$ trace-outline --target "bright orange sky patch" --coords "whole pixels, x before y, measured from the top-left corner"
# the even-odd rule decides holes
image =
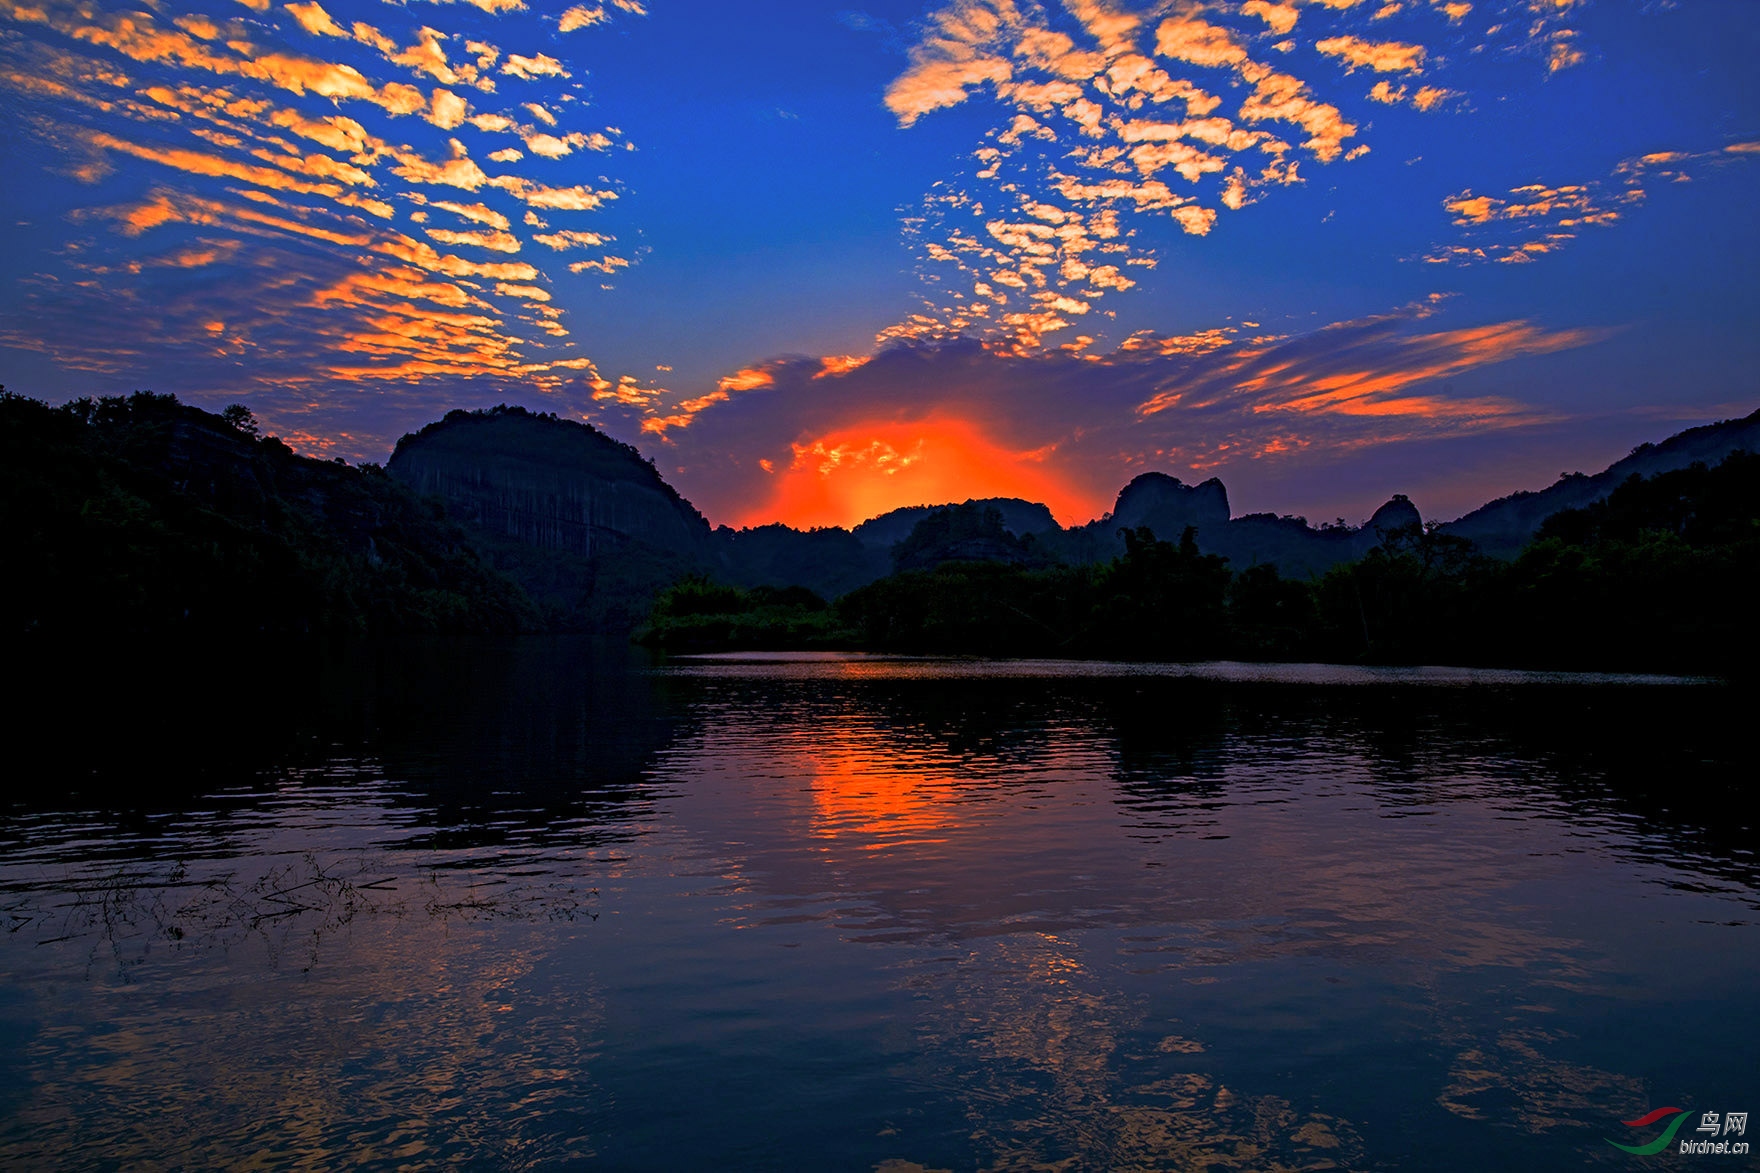
[[[1063,525],[1086,521],[1103,510],[1047,466],[1044,451],[1014,452],[995,442],[971,421],[933,416],[919,421],[851,425],[793,445],[793,459],[785,468],[779,461],[769,499],[740,519],[738,525],[754,525],[779,521],[798,528],[832,525],[849,527],[901,506],[964,501],[969,498],[1016,497],[1045,503]]]

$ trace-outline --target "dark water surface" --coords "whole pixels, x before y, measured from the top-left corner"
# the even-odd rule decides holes
[[[1661,1106],[1723,1113],[1760,1108],[1760,879],[1751,796],[1751,699],[1709,682],[1410,670],[740,657],[647,666],[618,649],[552,640],[355,653],[266,680],[241,667],[182,671],[174,685],[106,674],[26,708],[5,731],[15,759],[0,827],[0,1160],[5,1168],[588,1166],[621,1169],[1516,1169],[1752,1165],[1747,1157],[1632,1156],[1614,1148],[1661,1134],[1620,1124]]]

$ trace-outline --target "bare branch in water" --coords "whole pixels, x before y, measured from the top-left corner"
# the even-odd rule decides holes
[[[422,915],[441,922],[508,920],[527,922],[597,920],[598,913],[587,906],[600,895],[557,876],[541,883],[465,882],[444,879],[436,868],[417,878],[385,873],[382,859],[322,859],[308,851],[246,882],[234,871],[193,879],[185,862],[177,862],[168,869],[126,866],[96,878],[73,879],[42,894],[38,904],[26,899],[0,906],[0,925],[12,940],[31,939],[23,930],[35,925],[37,946],[92,939],[88,968],[106,953],[123,976],[144,963],[155,947],[232,949],[254,944],[264,949],[273,967],[292,951],[301,955],[301,973],[316,966],[323,942],[361,917]],[[400,879],[415,893],[414,899],[401,896]]]

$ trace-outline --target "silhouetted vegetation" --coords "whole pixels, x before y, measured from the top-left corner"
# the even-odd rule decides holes
[[[1,640],[52,643],[83,637],[204,635],[236,640],[253,636],[417,632],[511,632],[535,625],[537,614],[518,587],[489,568],[434,503],[423,501],[374,467],[300,457],[277,438],[261,436],[248,408],[235,404],[219,416],[149,392],[50,406],[0,390],[0,523],[10,567],[0,584]]]
[[[1190,527],[1175,544],[1142,527],[1122,532],[1126,551],[1106,564],[1033,564],[1031,543],[1003,532],[996,517],[950,510],[929,516],[894,550],[899,572],[843,595],[832,609],[720,586],[699,577],[679,586],[656,609],[648,640],[667,651],[825,646],[911,653],[1189,660],[1216,658],[1748,673],[1760,648],[1751,597],[1760,576],[1760,458],[1738,451],[1713,469],[1702,465],[1626,482],[1602,503],[1554,515],[1515,561],[1483,556],[1468,540],[1416,524],[1394,527],[1367,555],[1305,580],[1284,578],[1269,564],[1233,570],[1224,558],[1200,553]],[[1000,558],[948,560],[943,555],[993,547],[1006,551]]]
[[[802,586],[825,598],[835,598],[886,573],[891,564],[887,550],[871,548],[848,530],[836,527],[820,527],[802,531],[777,523],[737,530],[722,526],[714,531],[715,572],[742,586],[789,584]]]
[[[804,587],[758,587],[747,590],[722,584],[700,575],[688,576],[660,594],[654,605],[647,625],[636,634],[647,645],[673,652],[689,652],[764,649],[783,650],[848,646],[848,633],[840,626],[825,600]]]
[[[597,522],[526,513],[488,498],[468,531],[377,467],[303,458],[261,430],[242,404],[215,415],[148,392],[51,406],[0,391],[0,525],[13,568],[0,587],[5,643],[54,647],[72,638],[501,632],[577,626],[627,630],[647,616],[640,639],[665,651],[819,648],[958,654],[1175,659],[1234,658],[1750,673],[1759,645],[1750,597],[1760,576],[1760,458],[1739,450],[1718,463],[1629,478],[1601,502],[1553,514],[1515,559],[1490,558],[1460,534],[1416,522],[1416,510],[1398,497],[1376,514],[1388,523],[1346,533],[1360,555],[1305,578],[1284,577],[1270,562],[1243,566],[1201,549],[1192,526],[1171,542],[1144,526],[1118,527],[1110,560],[1072,558],[1051,535],[1012,533],[992,502],[928,510],[890,551],[895,573],[841,593],[834,605],[804,586],[724,585],[704,572],[717,564],[706,522],[623,444],[516,409],[454,414],[419,434],[430,448],[467,424],[540,432],[557,467],[574,477],[579,460],[598,460],[632,488],[631,526],[655,540],[594,529],[581,549],[547,547],[514,528]],[[827,594],[863,577],[828,565],[882,557],[842,530],[777,536],[764,529],[736,534],[741,566],[824,562]],[[1175,482],[1161,493],[1176,505],[1193,492]]]
[[[892,547],[894,571],[927,570],[948,562],[965,561],[997,562],[1022,565],[1043,564],[1048,560],[1034,556],[1032,539],[1017,537],[1005,528],[1001,512],[997,508],[970,502],[933,511],[916,523],[906,537]]]

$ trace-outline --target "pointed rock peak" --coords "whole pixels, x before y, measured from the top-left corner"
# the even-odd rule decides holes
[[[1365,528],[1371,531],[1388,532],[1401,527],[1413,525],[1422,525],[1422,518],[1419,511],[1405,494],[1395,494],[1391,499],[1376,510],[1369,520]]]

